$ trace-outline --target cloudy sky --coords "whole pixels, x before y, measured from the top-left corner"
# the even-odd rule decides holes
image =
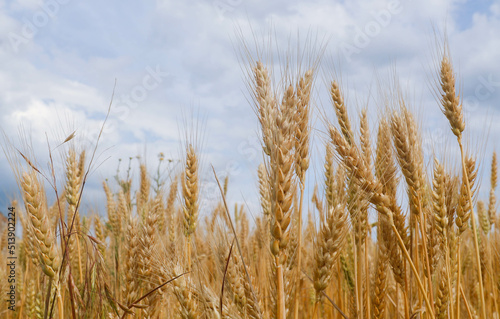
[[[210,165],[222,176],[230,175],[230,201],[244,203],[253,214],[257,211],[256,168],[261,159],[258,147],[258,127],[245,80],[246,61],[241,56],[241,38],[252,48],[268,41],[268,34],[273,34],[273,42],[281,49],[303,43],[308,36],[325,49],[315,88],[315,133],[313,151],[321,157],[325,135],[321,127],[324,119],[320,114],[331,115],[328,96],[322,93],[335,74],[341,76],[353,121],[362,107],[368,107],[373,136],[381,104],[376,96],[379,85],[387,86],[394,71],[421,123],[424,149],[445,159],[443,150],[456,153],[454,141],[432,91],[436,59],[436,38],[442,38],[446,30],[453,61],[458,73],[467,121],[468,146],[471,151],[488,156],[482,163],[486,172],[492,150],[498,149],[500,92],[500,1],[440,0],[406,1],[402,0],[300,1],[226,0],[154,1],[0,0],[0,126],[9,138],[17,140],[20,125],[31,136],[33,151],[44,169],[47,162],[47,136],[53,147],[75,130],[77,145],[92,149],[114,91],[111,113],[97,152],[98,158],[86,191],[87,209],[104,200],[100,183],[106,178],[112,179],[120,160],[139,155],[148,163],[152,176],[156,168],[158,152],[162,152],[176,164],[181,157],[182,140],[187,127],[199,126],[204,167],[203,185],[209,201],[217,196]],[[5,211],[9,199],[16,193],[15,178],[3,153],[0,159],[0,210]],[[321,180],[321,164],[314,162],[309,175],[309,185]],[[137,162],[134,158],[132,171],[137,172]]]

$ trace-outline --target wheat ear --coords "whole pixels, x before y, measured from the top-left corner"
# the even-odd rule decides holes
[[[347,224],[346,215],[343,210],[345,209],[339,205],[331,208],[326,215],[326,219],[322,221],[320,230],[317,236],[314,254],[315,266],[313,270],[313,277],[314,287],[316,291],[316,302],[319,302],[322,296],[322,292],[326,289],[330,282],[331,277],[333,274],[333,266],[339,254],[347,233]]]
[[[486,308],[484,294],[484,288],[482,282],[481,264],[476,223],[473,210],[472,191],[470,183],[469,183],[466,159],[462,141],[462,133],[465,128],[465,123],[463,117],[463,112],[459,97],[456,93],[455,88],[455,78],[451,62],[448,54],[444,53],[442,58],[440,72],[440,81],[442,93],[441,100],[442,110],[449,121],[452,132],[456,135],[461,154],[462,170],[465,184],[467,199],[471,208],[471,214],[473,217],[471,218],[476,259],[476,265],[478,273],[479,289],[481,304],[481,314],[482,318],[486,318]]]
[[[309,165],[309,145],[310,125],[309,120],[310,114],[310,98],[314,71],[310,68],[298,82],[296,90],[297,99],[294,117],[295,123],[295,170],[299,181],[300,195],[300,201],[298,209],[298,254],[297,261],[294,312],[294,319],[298,318],[299,304],[299,294],[301,283],[302,245],[302,210],[304,194],[305,180],[305,175]]]
[[[191,269],[191,236],[194,232],[196,228],[198,216],[199,187],[198,172],[198,158],[195,149],[192,144],[188,144],[186,152],[186,160],[184,173],[182,176],[183,204],[184,224],[184,232],[187,239],[187,250],[188,270]]]
[[[279,113],[276,117],[276,124],[272,128],[272,134],[273,142],[269,162],[269,178],[271,189],[271,234],[273,238],[271,245],[271,251],[276,260],[276,269],[278,296],[278,306],[277,313],[278,319],[285,318],[285,297],[283,277],[283,266],[287,260],[286,249],[290,236],[289,227],[291,220],[292,211],[291,207],[295,190],[295,184],[293,176],[293,165],[294,161],[293,154],[293,138],[294,130],[293,119],[295,104],[295,94],[291,84],[286,91],[280,108]]]
[[[394,219],[394,212],[399,209],[394,201],[388,196],[382,192],[382,186],[379,181],[375,180],[371,172],[365,166],[355,145],[349,145],[345,139],[334,127],[330,126],[330,134],[332,141],[336,147],[337,151],[342,158],[349,171],[354,175],[356,180],[364,191],[367,192],[369,200],[376,207],[379,212],[387,217],[390,225],[396,236],[397,242],[404,256],[410,265],[413,273],[417,281],[419,289],[425,299],[426,305],[431,317],[434,318],[433,306],[430,302],[417,270],[405,246],[405,244],[396,226]]]
[[[35,248],[38,252],[40,264],[44,273],[50,278],[53,279],[59,269],[57,248],[55,236],[49,222],[43,196],[44,192],[40,183],[36,177],[34,172],[30,173],[23,173],[21,184],[25,203],[35,241],[37,245]]]

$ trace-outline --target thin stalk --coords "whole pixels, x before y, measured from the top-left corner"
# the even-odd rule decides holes
[[[460,293],[464,301],[464,305],[465,304],[469,319],[473,319],[474,318],[473,316],[469,305],[463,290],[461,286],[460,288]]]
[[[64,304],[63,299],[61,295],[61,290],[62,289],[58,288],[57,296],[58,304],[59,314],[59,318],[64,318]]]
[[[302,241],[302,211],[304,192],[304,187],[303,183],[299,183],[300,185],[300,195],[298,215],[298,244],[297,269],[296,286],[295,290],[294,313],[294,319],[298,319],[299,307],[299,293],[301,289],[301,273]]]
[[[343,296],[344,296],[342,292],[343,292],[343,289],[341,289],[342,285],[342,276],[338,275],[337,278],[337,284],[338,298],[341,310],[342,308],[343,310],[343,303],[344,299]],[[337,259],[337,274],[341,274],[341,266],[339,261]]]
[[[187,252],[188,268],[188,272],[192,271],[191,270],[191,236],[189,236],[187,242]]]
[[[416,219],[415,214],[410,214],[410,237],[411,235],[410,243],[411,241],[410,248],[410,256],[412,256],[412,260],[415,260],[415,265],[417,269],[420,269],[420,262],[419,235],[419,231],[418,227],[413,227],[417,222],[414,220]],[[421,307],[423,302],[421,291],[417,289],[418,302],[418,306]],[[410,298],[412,299],[413,289],[409,289]],[[411,281],[413,275],[411,272],[410,277]]]
[[[428,256],[427,244],[426,235],[424,227],[425,220],[424,216],[419,215],[423,214],[422,207],[420,199],[419,200],[419,210],[420,210],[417,222],[420,224],[420,230],[422,238],[423,248],[424,252],[423,253],[426,265],[427,274],[429,289],[428,289],[430,297],[430,300],[431,304],[434,304],[433,294],[431,273],[430,268],[430,264]]]
[[[399,311],[399,286],[400,285],[396,284],[396,292],[395,309],[397,311],[395,311],[398,316],[400,312]]]
[[[452,295],[451,274],[450,268],[449,250],[447,236],[446,229],[445,232],[444,238],[445,242],[445,261],[446,267],[447,281],[449,292],[450,296],[451,295],[450,299],[453,299]],[[452,319],[455,318],[454,314],[454,310],[453,303],[451,300],[449,307],[450,312],[451,316]]]
[[[277,303],[277,319],[284,319],[286,318],[285,297],[284,287],[283,276],[283,270],[282,266],[279,262],[278,257],[276,257],[277,269],[276,267],[277,285],[278,298]]]
[[[317,312],[319,301],[316,301],[314,305],[312,319],[316,319],[317,315]]]
[[[365,271],[366,287],[365,291],[366,291],[367,314],[367,319],[371,318],[371,299],[369,294],[370,290],[370,278],[369,274],[368,253],[368,240],[366,235],[365,237],[365,243],[364,241],[365,247],[365,258],[364,256],[365,264]]]
[[[500,313],[498,307],[497,289],[495,289],[494,279],[492,278],[487,278],[490,280],[486,280],[489,285],[490,290],[493,292],[490,296],[492,296],[492,303],[491,307],[497,314]],[[492,274],[494,273],[493,268],[490,248],[489,245],[490,244],[485,237],[486,245],[488,245],[487,250],[488,250],[488,254],[490,258],[486,258],[488,259],[488,274]]]
[[[363,303],[362,280],[362,258],[361,243],[358,241],[356,241],[356,253],[355,260],[356,268],[355,266],[356,284],[356,298],[357,310],[359,318],[359,319],[363,319],[364,317]]]
[[[250,276],[248,272],[247,268],[242,251],[238,238],[237,233],[231,218],[224,193],[223,189],[217,176],[214,168],[212,165],[212,170],[222,197],[226,215],[230,223],[231,229],[235,237],[236,244],[243,266],[243,268],[245,272],[246,278],[251,290],[253,298],[255,298],[255,293]]]
[[[461,287],[461,260],[460,247],[461,241],[459,236],[457,244],[457,271],[457,283],[456,304],[456,319],[460,319],[460,292],[462,288]]]
[[[401,250],[403,251],[405,257],[410,265],[411,269],[414,274],[417,281],[418,286],[423,296],[426,303],[427,308],[432,319],[436,319],[433,311],[432,306],[426,293],[425,294],[425,289],[423,285],[417,270],[415,267],[407,250],[402,239],[399,234],[397,229],[392,220],[391,221],[391,226],[393,230],[396,235],[397,240]]]
[[[45,304],[44,319],[48,319],[47,318],[49,314],[49,307],[51,291],[51,287],[53,280],[52,276],[51,278],[50,276],[49,279],[46,298]]]
[[[406,289],[403,290],[404,300],[405,319],[410,319],[409,306],[408,293]]]

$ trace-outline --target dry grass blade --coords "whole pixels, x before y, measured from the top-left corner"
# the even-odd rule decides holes
[[[234,239],[233,242],[231,244],[227,259],[226,263],[223,277],[221,287],[221,292],[219,300],[220,300],[219,309],[220,307],[220,315],[223,316],[223,300],[225,281],[226,277],[228,268],[229,267],[230,259],[234,245]]]
[[[247,281],[248,281],[253,297],[256,298],[255,293],[248,270],[246,264],[244,260],[244,256],[242,252],[240,244],[238,240],[238,236],[230,215],[229,212],[224,194],[223,189],[216,174],[214,167],[212,165],[212,169],[222,197],[224,206],[228,219],[230,222],[231,229],[235,238],[236,243],[243,265]]]
[[[340,308],[323,290],[322,294],[332,305],[340,314],[344,319],[349,319],[349,318]],[[303,274],[313,283],[313,279],[303,270],[302,269]]]
[[[189,273],[190,272],[185,272],[183,273],[178,275],[168,280],[162,284],[152,289],[145,294],[141,297],[131,303],[126,307],[127,309],[121,318],[124,319],[128,313],[129,315],[130,313],[130,309],[133,308],[140,308],[143,306],[139,304],[138,303],[154,293],[155,292],[168,284],[185,275]]]

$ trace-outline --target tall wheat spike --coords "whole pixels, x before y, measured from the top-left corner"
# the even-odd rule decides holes
[[[299,287],[295,290],[294,318],[298,319],[299,306],[298,295],[301,285],[302,243],[302,210],[305,185],[305,175],[309,165],[309,145],[310,125],[309,121],[310,115],[310,99],[314,72],[310,68],[299,80],[296,89],[296,98],[294,119],[295,125],[295,169],[297,177],[299,181],[300,195],[300,201],[298,209],[298,230],[297,265],[296,270],[298,275],[295,278],[296,283]]]
[[[462,141],[462,133],[465,128],[465,123],[463,117],[463,112],[459,97],[456,93],[455,88],[455,77],[449,55],[446,51],[441,60],[440,76],[441,94],[441,109],[449,121],[452,132],[457,138],[461,153],[462,171],[464,177],[464,181],[467,198],[467,201],[471,208],[471,213],[473,216],[472,191],[472,187],[468,178],[469,173],[468,168],[469,164],[466,159]],[[475,217],[471,219],[473,233],[476,262],[476,267],[478,268],[479,294],[481,302],[481,317],[486,319],[486,308],[484,296],[484,288],[481,280],[482,276],[480,267],[481,261],[479,250]]]
[[[198,166],[198,158],[195,149],[192,144],[188,144],[186,152],[186,160],[184,172],[182,176],[183,204],[184,228],[184,233],[187,239],[187,250],[188,270],[191,266],[191,245],[192,235],[195,231],[198,219],[199,191]]]

